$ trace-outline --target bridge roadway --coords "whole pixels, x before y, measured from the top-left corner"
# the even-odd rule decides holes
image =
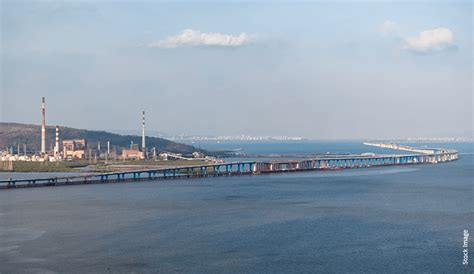
[[[28,179],[13,179],[0,181],[0,189],[35,187],[46,186],[110,183],[142,181],[149,180],[164,180],[182,178],[193,178],[223,176],[247,175],[273,173],[303,171],[332,170],[399,165],[424,164],[434,164],[442,162],[452,161],[458,159],[458,151],[444,149],[437,150],[432,153],[406,154],[378,154],[346,155],[336,156],[332,155],[315,157],[310,159],[296,160],[248,161],[236,162],[174,167],[117,172],[103,173],[95,173],[82,175],[59,177]]]

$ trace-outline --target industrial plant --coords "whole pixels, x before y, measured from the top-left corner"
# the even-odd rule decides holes
[[[44,96],[41,99],[41,116],[40,149],[39,151],[28,149],[26,144],[21,145],[18,143],[8,147],[2,151],[0,149],[0,160],[2,163],[0,169],[10,170],[11,162],[19,161],[44,162],[59,162],[64,161],[87,160],[91,163],[95,163],[99,160],[107,162],[133,160],[172,160],[176,159],[185,160],[196,160],[215,161],[215,158],[207,156],[197,151],[187,156],[183,156],[182,154],[165,151],[158,151],[156,147],[148,149],[146,145],[145,124],[145,111],[142,111],[141,136],[141,146],[135,143],[131,139],[129,147],[117,147],[112,145],[111,141],[107,141],[105,148],[102,148],[99,140],[97,143],[91,144],[88,139],[80,138],[65,139],[61,135],[61,126],[55,125],[55,132],[54,145],[50,143],[50,150],[47,149],[46,101]]]

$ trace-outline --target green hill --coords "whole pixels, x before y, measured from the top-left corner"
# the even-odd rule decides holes
[[[106,149],[106,142],[110,141],[111,146],[116,148],[119,153],[124,148],[128,148],[131,142],[137,144],[141,144],[141,137],[134,135],[123,135],[102,131],[87,130],[64,127],[60,126],[60,141],[68,139],[86,139],[90,148],[95,149],[100,141],[102,150]],[[31,152],[40,150],[41,134],[41,127],[38,125],[0,122],[0,150],[18,144],[27,146],[27,151]],[[148,148],[156,147],[157,152],[164,151],[187,154],[191,153],[195,151],[207,152],[189,145],[178,143],[161,138],[153,137],[146,137],[146,143]],[[55,139],[55,127],[48,126],[46,129],[46,147],[48,151],[54,145]]]

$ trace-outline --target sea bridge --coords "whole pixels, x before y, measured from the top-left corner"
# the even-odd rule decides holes
[[[375,154],[371,153],[352,155],[324,155],[308,159],[260,161],[248,161],[205,164],[199,165],[168,167],[153,169],[111,172],[59,177],[23,179],[0,180],[0,189],[70,185],[112,183],[176,179],[181,178],[201,178],[206,177],[229,176],[256,175],[261,174],[306,171],[333,170],[401,165],[426,164],[435,164],[459,159],[457,150],[444,149],[420,150],[416,149],[410,150],[403,146],[403,151],[414,151],[418,153],[408,154]]]

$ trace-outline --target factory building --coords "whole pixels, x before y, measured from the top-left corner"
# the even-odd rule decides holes
[[[73,140],[63,140],[63,157],[68,158],[68,157],[81,159],[85,158],[86,154],[87,147],[87,143],[85,139],[75,139]]]
[[[139,159],[143,159],[144,155],[144,153],[143,152],[139,150],[139,148],[138,144],[135,144],[132,142],[129,149],[123,149],[122,152],[122,158],[125,159],[131,159],[135,160]]]
[[[131,159],[135,160],[142,159],[144,158],[143,153],[144,152],[137,150],[139,149],[123,149],[122,152],[122,158],[125,159]]]

